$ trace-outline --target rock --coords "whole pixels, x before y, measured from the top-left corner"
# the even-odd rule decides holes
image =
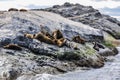
[[[95,58],[94,59],[89,56],[89,57],[82,59],[79,61],[74,62],[77,64],[77,65],[85,67],[86,65],[88,67],[99,68],[104,66],[104,57],[103,57],[99,55],[93,55],[91,56]],[[85,57],[85,56],[84,55],[84,57]],[[96,58],[96,56],[97,56],[97,57]]]
[[[54,8],[51,7],[51,8],[44,9],[44,11],[47,11],[56,13],[61,15],[62,16],[74,21],[79,22],[91,26],[91,27],[105,31],[112,35],[114,38],[119,39],[120,39],[120,32],[119,34],[120,26],[120,21],[119,21],[116,19],[107,15],[105,15],[101,13],[97,10],[90,6],[85,6],[78,4],[67,3],[69,2],[66,3],[62,5],[57,5],[60,7]]]
[[[11,39],[7,38],[2,38],[1,41],[0,45],[1,47],[7,45],[11,43]]]
[[[52,75],[44,73],[44,74],[31,75],[25,75],[21,76],[16,80],[44,80],[45,79],[46,80],[55,78],[52,76]],[[59,78],[58,77],[58,79],[59,79]]]
[[[97,60],[92,59],[95,60],[90,62],[92,62],[91,65],[93,68],[98,68],[103,67],[105,63],[104,62],[104,57],[102,57],[98,55],[99,56]]]
[[[92,23],[94,19],[100,21],[100,19],[105,18],[101,13],[90,6],[83,6],[78,4],[74,4],[66,3],[65,4],[61,6],[57,5],[53,7],[54,9],[55,10],[47,8],[49,9],[46,10],[56,12],[54,13],[53,13],[44,11],[35,11],[19,12],[13,11],[3,13],[5,14],[0,15],[0,45],[0,79],[4,78],[6,80],[22,80],[33,79],[37,79],[37,77],[32,78],[34,75],[46,73],[51,74],[60,74],[76,70],[77,68],[84,67],[88,67],[99,68],[103,66],[104,66],[104,57],[102,56],[114,55],[118,53],[117,49],[116,48],[112,50],[108,49],[100,49],[99,54],[92,48],[93,44],[91,43],[86,42],[89,41],[100,41],[104,40],[102,31],[98,29],[93,28],[88,25],[83,24],[79,22],[75,22],[68,19],[64,18],[59,15],[55,13],[57,13],[64,15],[64,17],[68,17],[74,19],[73,17],[76,17],[76,15],[84,15],[82,16],[86,18],[80,20],[87,24]],[[52,44],[48,44],[44,41],[40,41],[36,39],[33,39],[33,35],[40,33],[42,31],[46,33],[48,32],[50,36],[54,30],[60,30],[61,35],[62,33],[62,38],[65,38],[65,45],[60,47],[56,45]],[[15,44],[21,47],[22,51],[14,50],[4,49],[4,46],[10,44]],[[72,40],[73,36],[80,36],[80,37],[85,39],[85,41],[86,41],[84,45],[80,43],[73,42]],[[113,18],[112,20],[108,20],[110,21],[115,23]],[[32,36],[27,36],[26,38],[26,34],[30,34]],[[21,76],[23,77],[18,78],[16,77]],[[90,14],[84,14],[87,13],[90,12]],[[102,19],[106,21],[108,21],[106,19]],[[23,75],[28,75],[27,77]],[[77,50],[73,49],[76,48]],[[101,47],[101,45],[98,46]],[[89,24],[92,25],[94,24]],[[110,29],[105,29],[108,30]],[[55,38],[58,39],[60,38]],[[41,79],[43,78],[38,78]]]
[[[58,58],[61,60],[70,60],[68,61],[72,60],[70,61],[75,60],[80,60],[81,58],[81,57],[78,53],[72,52],[65,52],[61,55],[58,55]]]
[[[118,50],[115,48],[111,49],[107,48],[103,49],[100,49],[98,53],[99,54],[102,56],[112,56],[118,54]]]
[[[68,7],[69,7],[73,5],[68,2],[67,2],[63,4],[63,6]]]
[[[113,49],[112,47],[112,51],[115,53],[112,55],[117,55],[119,52],[117,48],[115,46]]]
[[[75,35],[85,36],[82,38],[84,38],[89,41],[89,40],[94,39],[92,36],[97,36],[101,38],[103,35],[101,31],[97,29],[92,28],[88,26],[66,19],[56,14],[43,11],[32,11],[30,12],[23,13],[19,12],[13,12],[5,13],[9,15],[6,15],[5,14],[6,18],[0,18],[0,21],[4,23],[5,19],[8,17],[11,17],[6,21],[6,25],[4,25],[2,26],[0,32],[3,34],[0,34],[0,43],[1,47],[7,44],[16,44],[22,47],[28,48],[29,49],[33,52],[39,54],[50,55],[54,56],[54,52],[59,51],[59,50],[64,51],[66,47],[64,47],[60,48],[54,45],[49,45],[43,42],[41,44],[41,42],[34,39],[31,39],[24,37],[25,32],[26,33],[31,34],[35,34],[40,32],[41,31],[41,27],[40,24],[43,24],[43,27],[45,27],[45,29],[51,33],[52,32],[56,30],[54,29],[59,29],[62,33],[64,37],[65,38],[70,39]],[[66,49],[68,50],[72,49],[70,48]],[[38,15],[42,17],[35,16]],[[55,17],[56,16],[55,20],[53,17]],[[57,18],[57,22],[56,20]],[[63,22],[64,20],[64,24]],[[30,16],[27,16],[28,15]],[[53,15],[55,16],[52,16]],[[37,20],[34,20],[35,19]],[[7,24],[8,23],[10,24]],[[57,24],[54,24],[55,23]],[[77,28],[74,28],[75,27]]]
[[[103,39],[103,35],[101,31],[102,30],[95,29],[81,23],[75,22],[68,19],[62,17],[54,13],[52,13],[44,11],[34,11],[20,12],[12,11],[10,12],[5,12],[5,14],[1,15],[0,20],[0,47],[0,67],[0,72],[1,72],[5,73],[6,78],[11,79],[13,78],[10,77],[14,75],[13,79],[14,78],[16,78],[17,74],[19,76],[29,74],[35,74],[33,75],[45,73],[54,74],[59,74],[64,73],[69,71],[73,71],[78,67],[85,66],[92,67],[94,66],[99,67],[104,65],[101,63],[105,61],[100,62],[101,58],[97,57],[96,51],[90,47],[94,45],[87,43],[84,45],[71,41],[72,37],[77,35],[82,37],[83,38],[88,41],[93,40],[95,40],[95,37],[98,37],[98,39]],[[27,32],[27,34],[31,34],[33,35],[40,32],[41,30],[41,24],[43,24],[43,30],[44,30],[51,34],[51,33],[57,29],[60,30],[64,38],[68,40],[66,43],[69,47],[65,46],[59,47],[56,45],[52,44],[48,44],[44,42],[41,42],[38,40],[30,38],[24,36]],[[3,46],[7,45],[10,44],[15,44],[23,48],[22,49],[21,51],[4,49]],[[74,50],[74,47],[77,45],[78,50]],[[68,52],[67,54],[64,52]],[[9,69],[11,69],[10,71],[9,73]],[[6,72],[8,69],[7,74]]]
[[[53,8],[59,8],[61,6],[57,5],[54,5]]]
[[[18,72],[16,70],[12,69],[8,70],[2,71],[2,78],[6,80],[15,80],[18,76]]]

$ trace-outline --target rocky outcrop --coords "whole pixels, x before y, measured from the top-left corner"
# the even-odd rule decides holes
[[[1,52],[0,56],[0,60],[1,64],[0,65],[0,79],[13,80],[14,80],[18,77],[24,75],[33,75],[45,73],[53,74],[57,74],[64,73],[75,70],[79,67],[90,67],[99,68],[103,66],[104,66],[104,58],[100,56],[100,55],[93,52],[89,53],[88,51],[90,50],[85,50],[88,52],[80,51],[75,51],[60,53],[62,52],[56,53],[58,57],[53,57],[49,55],[41,55],[39,54],[37,55],[33,53],[29,50],[25,48],[24,47],[22,51],[19,51],[9,50],[3,49],[1,47],[0,52]]]
[[[42,11],[33,11],[21,12],[11,11],[9,12],[5,12],[1,15],[0,16],[0,53],[0,63],[1,61],[0,68],[0,79],[13,80],[17,77],[21,75],[28,74],[35,74],[44,73],[57,74],[75,70],[78,67],[84,66],[98,68],[104,66],[104,58],[97,54],[96,51],[91,47],[94,46],[90,43],[85,42],[85,44],[77,43],[72,41],[73,36],[80,36],[80,38],[84,38],[86,41],[95,40],[94,36],[97,36],[101,38],[103,37],[101,30],[95,29],[81,23],[75,22],[65,18],[53,13]],[[52,31],[53,32],[59,29],[62,34],[62,38],[63,36],[66,40],[66,42],[67,46],[62,46],[60,47],[56,45],[52,44],[48,44],[43,41],[42,42],[38,40],[33,38],[29,35],[34,35],[39,33],[40,31],[41,33],[41,29],[47,32],[52,35]],[[74,49],[75,45],[78,49],[76,50]],[[42,27],[39,25],[43,25]]]
[[[78,4],[73,4],[66,2],[65,4],[61,5],[56,5],[52,7],[44,9],[42,9],[42,10],[56,13],[61,15],[62,16],[74,21],[83,23],[84,24],[85,24],[97,29],[100,29],[107,32],[117,39],[120,39],[120,31],[119,33],[120,27],[120,21],[119,21],[116,19],[107,15],[102,14],[97,10],[95,9],[91,6],[85,6]]]
[[[43,11],[31,11],[23,12],[15,11],[11,11],[9,12],[5,12],[1,15],[0,16],[0,61],[0,79],[11,80],[15,80],[17,76],[18,77],[22,75],[34,75],[44,73],[55,74],[64,73],[75,70],[79,67],[84,67],[82,66],[88,67],[99,68],[103,66],[104,66],[104,57],[100,56],[93,48],[93,44],[89,43],[88,41],[103,40],[103,35],[100,29],[95,29],[87,25],[85,25],[81,23],[75,22],[68,19],[62,17],[57,14],[49,12]],[[44,41],[38,41],[40,40],[32,37],[35,36],[41,32],[41,30],[48,32],[51,36],[53,31],[60,30],[61,35],[63,36],[61,37],[66,39],[65,44],[66,42],[67,46],[60,46],[52,44],[49,44]],[[76,40],[72,42],[72,38],[75,36],[79,36],[77,40],[81,40],[83,42],[84,40],[84,44],[81,44],[81,42],[77,43],[76,44]],[[59,39],[53,33],[53,35],[55,39]],[[77,46],[77,50],[73,49]],[[65,6],[69,6],[68,4]],[[16,46],[18,50],[16,50]],[[42,26],[39,25],[44,25]]]
[[[24,13],[18,12],[7,12],[3,14],[1,19],[0,17],[1,26],[0,29],[0,46],[2,47],[8,44],[16,44],[18,45],[29,49],[35,53],[39,54],[43,54],[47,53],[47,55],[51,54],[52,55],[55,53],[53,52],[59,51],[64,52],[64,50],[72,50],[69,48],[64,47],[60,48],[57,46],[53,45],[49,45],[43,42],[42,43],[39,41],[35,39],[31,39],[24,36],[24,34],[28,33],[29,34],[35,34],[40,32],[41,30],[40,24],[42,24],[44,25],[43,29],[47,30],[50,34],[57,29],[58,29],[62,32],[63,36],[69,40],[71,40],[73,36],[79,35],[79,36],[83,37],[87,40],[89,41],[90,40],[95,39],[94,36],[97,36],[101,38],[103,37],[102,32],[100,30],[92,28],[88,26],[84,25],[81,23],[74,22],[70,20],[64,18],[56,14],[50,13],[51,12],[37,11],[33,11]],[[53,18],[54,17],[56,18]],[[5,25],[2,25],[3,24]]]

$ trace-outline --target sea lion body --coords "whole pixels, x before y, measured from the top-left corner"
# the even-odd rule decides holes
[[[53,40],[52,40],[48,37],[42,34],[43,33],[39,33],[34,35],[34,39],[36,39],[42,42],[44,42],[50,44],[54,44]]]
[[[57,30],[53,32],[52,35],[54,38],[55,39],[59,39],[63,38],[63,36],[60,30]]]
[[[85,40],[79,36],[74,36],[72,39],[72,41],[83,44],[85,44]]]
[[[25,9],[21,9],[18,11],[23,12],[27,12],[27,10]]]
[[[17,50],[21,51],[23,49],[19,46],[14,44],[9,44],[5,46],[2,48],[8,49]]]
[[[11,8],[7,11],[17,11],[19,10],[15,8]]]
[[[34,37],[33,38],[34,35],[33,34],[29,34],[25,33],[24,36],[28,38],[33,39]]]

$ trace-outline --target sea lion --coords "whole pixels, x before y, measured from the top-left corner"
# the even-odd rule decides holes
[[[8,9],[8,11],[17,11],[19,10],[15,8],[12,8]]]
[[[79,36],[74,36],[72,39],[72,41],[83,44],[85,44],[85,40]]]
[[[17,50],[21,51],[23,49],[21,47],[15,44],[9,44],[5,46],[3,46],[3,48],[8,49]]]
[[[27,10],[25,9],[21,9],[18,11],[23,12],[27,12]]]
[[[57,40],[57,44],[60,48],[61,47],[65,45],[65,39],[63,38]]]
[[[25,33],[24,36],[28,38],[33,39],[33,37],[34,39],[33,34],[29,34]]]
[[[96,42],[92,43],[94,44],[93,49],[94,49],[98,51],[99,51],[99,48]]]
[[[50,44],[54,44],[53,40],[49,38],[49,37],[42,34],[42,33],[38,33],[33,36],[34,38],[35,39],[40,40],[38,41],[44,42]]]
[[[54,38],[55,39],[59,39],[63,38],[62,32],[59,30],[57,30],[53,32],[52,35]]]

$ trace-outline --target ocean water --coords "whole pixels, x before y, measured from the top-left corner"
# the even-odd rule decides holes
[[[109,61],[107,62],[106,63],[104,67],[97,69],[83,70],[79,70],[74,72],[70,72],[65,74],[56,75],[44,74],[39,74],[28,79],[31,80],[120,80],[120,54],[117,54],[119,55],[109,57]],[[23,80],[22,76],[21,79],[20,78],[16,80],[18,80]],[[120,53],[120,47],[118,47],[119,51]]]

